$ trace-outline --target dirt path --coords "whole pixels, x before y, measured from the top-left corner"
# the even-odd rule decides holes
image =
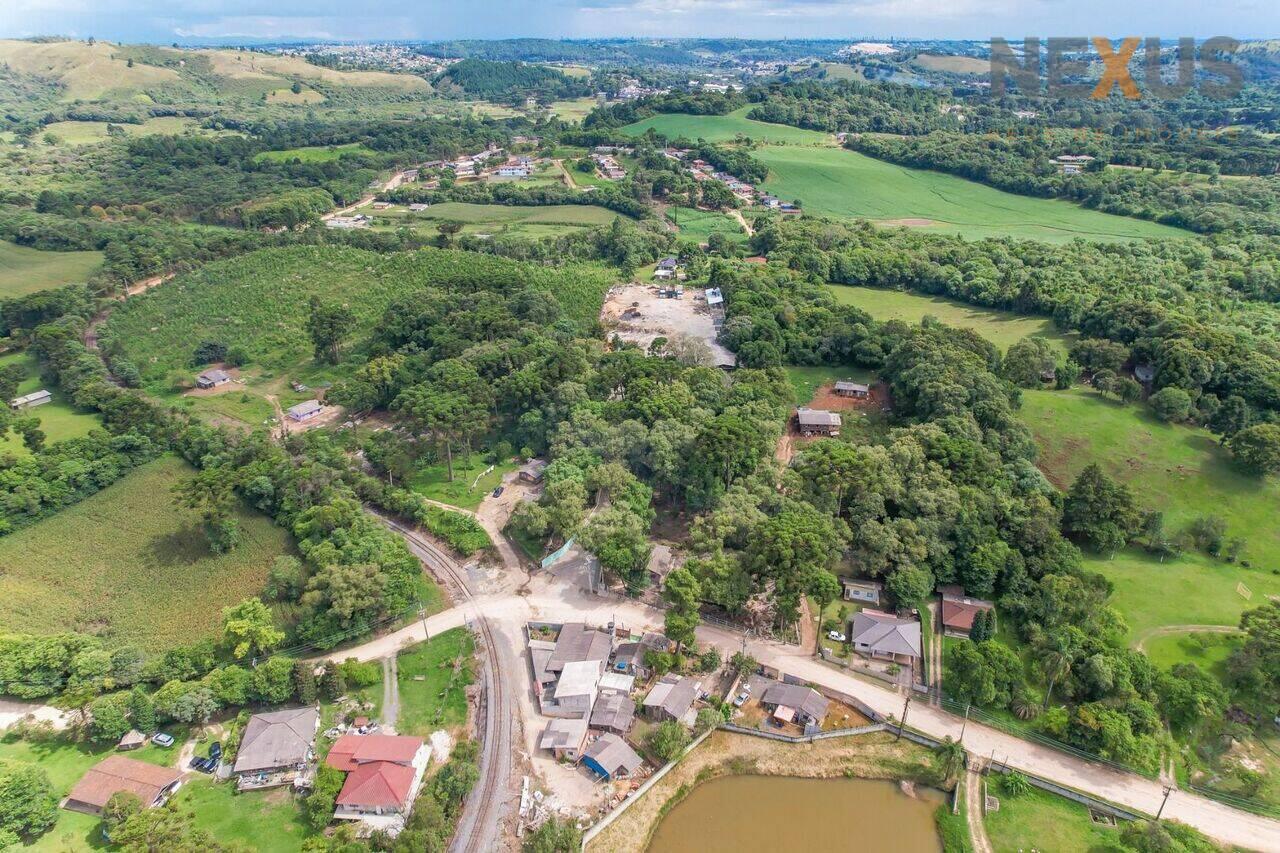
[[[747,221],[739,209],[734,209],[729,211],[729,215],[738,222],[749,236],[754,236],[754,231],[752,227]]]
[[[569,170],[565,167],[562,159],[555,159],[552,161],[559,170],[567,187],[571,189],[578,189],[578,186]]]
[[[1156,637],[1174,634],[1193,633],[1237,634],[1242,632],[1237,626],[1221,625],[1186,624],[1184,625],[1162,626],[1148,631],[1141,636],[1135,644],[1135,649],[1139,651],[1145,651],[1144,646],[1150,640]]]
[[[800,648],[807,650],[811,650],[816,656],[819,642],[818,633],[820,627],[816,623],[807,597],[802,597],[801,601],[799,625],[800,629]]]
[[[92,351],[98,351],[98,330],[101,325],[108,317],[118,302],[145,292],[174,277],[173,273],[154,276],[136,281],[126,286],[124,293],[116,296],[108,303],[91,319],[85,328],[82,339],[86,348]]]
[[[389,729],[390,733],[394,733],[398,717],[399,703],[398,680],[398,658],[394,654],[382,659],[383,679],[383,700],[380,723],[384,729]]]
[[[966,774],[964,795],[967,820],[972,845],[975,853],[995,853],[986,832],[984,820],[984,792],[982,778],[976,767],[976,761],[975,766],[971,767]]]

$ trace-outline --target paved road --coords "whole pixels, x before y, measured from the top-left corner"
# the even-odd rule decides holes
[[[1164,792],[1159,782],[1074,757],[986,726],[959,717],[922,702],[912,702],[908,724],[932,737],[959,737],[964,726],[964,745],[976,756],[992,756],[1011,767],[1099,797],[1146,814],[1156,814]],[[616,597],[591,597],[574,588],[553,585],[540,573],[530,584],[527,596],[505,593],[477,597],[456,608],[429,617],[426,628],[433,634],[485,615],[493,624],[514,627],[507,636],[518,637],[518,625],[531,618],[604,624],[615,620],[633,627],[662,625],[662,611]],[[1213,800],[1183,791],[1173,791],[1165,809],[1165,816],[1190,824],[1222,842],[1250,849],[1280,852],[1280,822],[1227,807]],[[882,715],[900,715],[904,699],[897,691],[858,679],[812,658],[810,653],[798,646],[756,639],[747,641],[748,652],[763,664],[854,697]],[[363,660],[377,659],[406,643],[422,640],[424,627],[419,623],[344,652]],[[743,639],[735,632],[704,625],[698,629],[699,642],[717,645],[726,655],[738,650]]]

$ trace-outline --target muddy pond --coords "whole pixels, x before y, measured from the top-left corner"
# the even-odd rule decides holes
[[[776,853],[811,853],[815,851],[857,851],[865,853],[940,853],[942,847],[933,815],[946,796],[932,789],[917,788],[914,796],[906,795],[895,782],[858,779],[809,779],[751,775],[726,777],[700,784],[660,821],[647,853],[745,853],[761,849]]]

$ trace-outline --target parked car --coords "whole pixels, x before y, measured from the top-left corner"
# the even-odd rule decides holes
[[[215,741],[211,745],[208,751],[209,757],[213,759],[220,759],[222,752],[221,742]]]
[[[500,485],[493,490],[492,496],[496,498],[501,496],[504,491],[504,486]]]
[[[173,745],[175,741],[171,735],[164,733],[155,733],[151,739],[154,744],[163,747],[169,747]]]
[[[744,690],[734,699],[732,704],[736,707],[741,707],[748,700],[750,696],[749,692]]]
[[[195,769],[199,769],[203,763],[205,759],[198,756],[195,756],[190,759],[189,763],[189,767]]]
[[[846,635],[836,630],[830,630],[827,635],[829,639],[838,642],[844,642],[847,640]]]

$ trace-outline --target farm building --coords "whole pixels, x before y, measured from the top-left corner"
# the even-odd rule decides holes
[[[368,227],[372,220],[369,216],[363,214],[359,214],[355,216],[336,216],[325,220],[326,227],[332,229],[350,229]]]
[[[539,748],[551,751],[557,760],[564,759],[575,761],[579,758],[587,736],[588,724],[585,719],[553,719],[544,731],[539,741]]]
[[[51,402],[51,393],[47,390],[42,389],[35,392],[25,395],[17,397],[10,401],[10,405],[13,410],[24,410],[36,407]]]
[[[834,393],[839,396],[860,399],[864,399],[870,396],[870,387],[865,384],[861,384],[846,380],[839,380],[834,384],[833,389]]]
[[[659,721],[671,720],[680,721],[689,714],[702,686],[701,681],[691,676],[678,676],[669,673],[655,685],[644,699],[642,705],[646,716]]]
[[[851,616],[849,627],[849,640],[856,652],[874,658],[886,659],[901,663],[909,663],[914,659],[920,658],[922,648],[920,624],[915,618],[906,618],[878,610],[865,609]]]
[[[289,784],[305,784],[308,780],[310,765],[315,755],[313,747],[316,732],[319,726],[319,714],[315,708],[298,708],[252,715],[244,731],[232,771],[238,778],[239,789],[270,787]]]
[[[287,412],[289,418],[297,422],[303,422],[309,420],[319,414],[323,410],[323,405],[317,400],[310,400],[298,404],[288,409]]]
[[[797,411],[797,422],[801,434],[807,437],[817,435],[838,436],[842,422],[841,415],[829,411],[812,409],[805,407],[800,407]]]
[[[644,764],[641,758],[618,734],[606,733],[587,747],[582,756],[582,763],[605,780],[611,780],[619,778],[629,778]]]
[[[408,210],[412,212],[422,212],[427,210],[431,206],[427,203],[412,203],[408,205]]]
[[[545,460],[537,459],[533,459],[520,468],[518,476],[521,481],[536,484],[542,482],[548,464]]]
[[[225,384],[230,382],[232,378],[226,371],[219,369],[211,369],[198,374],[196,381],[196,386],[201,389],[211,389]]]
[[[144,808],[152,808],[163,804],[181,786],[182,774],[176,770],[113,754],[90,768],[76,784],[62,804],[63,808],[92,815],[100,815],[113,794],[124,791],[136,795]]]
[[[765,690],[761,697],[761,703],[774,719],[784,722],[791,722],[807,730],[812,726],[820,727],[829,707],[829,701],[815,690],[803,685],[774,683]]]
[[[945,632],[948,636],[959,637],[968,637],[975,618],[980,611],[994,611],[994,603],[965,595],[963,588],[957,585],[946,585],[938,588],[942,601],[942,620]]]
[[[635,702],[627,695],[620,693],[612,693],[600,697],[592,711],[589,723],[590,728],[624,736],[631,728],[635,718]]]
[[[406,736],[345,734],[336,741],[325,760],[328,766],[348,774],[337,797],[334,815],[335,819],[364,820],[370,818],[408,815],[418,792],[431,752],[422,739]],[[376,828],[391,829],[397,825],[370,821]]]
[[[841,578],[842,591],[843,599],[851,601],[857,601],[879,605],[884,586],[882,582],[877,580],[846,578]]]

